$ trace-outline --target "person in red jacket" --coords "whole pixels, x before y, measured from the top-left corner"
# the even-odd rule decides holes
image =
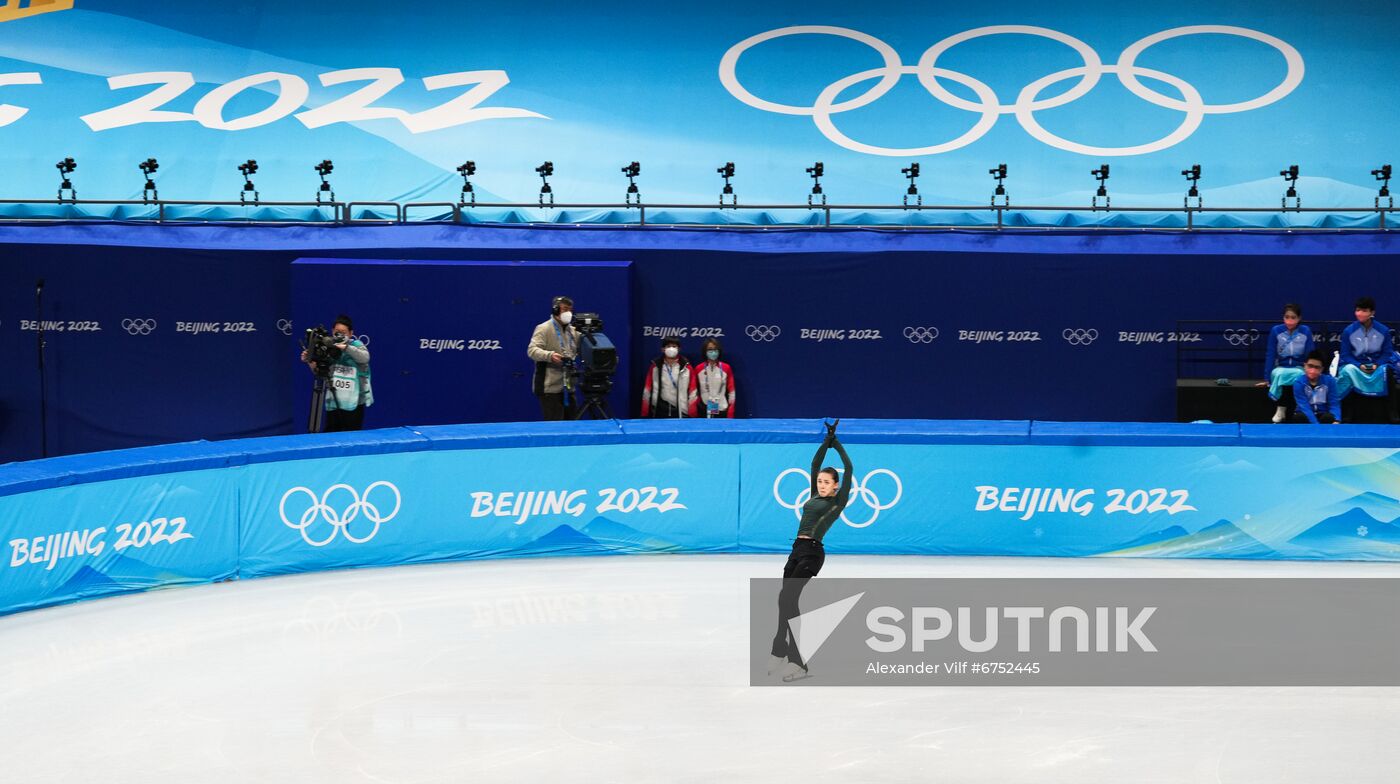
[[[676,418],[693,417],[695,413],[694,383],[691,377],[691,368],[688,361],[680,352],[679,339],[667,337],[662,339],[662,355],[656,358],[648,369],[644,385],[640,414],[644,418]]]
[[[702,364],[692,369],[691,396],[694,408],[691,415],[709,418],[735,418],[735,384],[733,371],[729,364],[721,361],[722,347],[717,339],[709,338],[702,345]]]

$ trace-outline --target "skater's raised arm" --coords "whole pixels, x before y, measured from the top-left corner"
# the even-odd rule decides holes
[[[817,482],[820,471],[827,452],[831,445],[834,436],[829,433],[828,434],[814,455],[811,466],[810,473],[811,488],[810,489],[810,496],[814,498],[819,496]]]
[[[853,480],[853,467],[850,459],[839,440],[832,433],[829,443],[837,452],[842,459],[843,467],[843,473],[841,483],[835,497],[836,505],[839,510],[844,510],[848,502]]]

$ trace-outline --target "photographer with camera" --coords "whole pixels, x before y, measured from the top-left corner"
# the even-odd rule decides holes
[[[570,326],[573,317],[574,303],[569,296],[556,296],[551,303],[551,318],[535,327],[527,349],[527,355],[535,364],[533,383],[534,394],[539,398],[544,421],[554,421],[574,418],[576,401],[566,381],[566,367],[571,370],[578,351],[579,336],[577,330]]]
[[[317,378],[316,394],[324,396],[325,421],[321,432],[357,431],[363,428],[365,409],[373,403],[369,364],[370,354],[364,344],[353,337],[353,323],[349,316],[342,314],[337,317],[329,335],[322,326],[306,330],[301,358]],[[311,432],[317,432],[316,405],[314,399]]]

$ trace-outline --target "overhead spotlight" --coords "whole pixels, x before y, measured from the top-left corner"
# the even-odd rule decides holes
[[[1299,209],[1301,206],[1301,200],[1296,189],[1296,182],[1299,177],[1299,165],[1292,165],[1278,173],[1285,179],[1288,186],[1282,201],[1283,209],[1290,209],[1288,202],[1289,199],[1294,199],[1295,203],[1292,205],[1291,209]]]
[[[158,195],[157,188],[151,176],[159,169],[159,164],[155,158],[150,158],[138,164],[138,168],[141,170],[145,177],[145,181],[143,191],[143,203],[148,203],[151,201],[158,201]]]
[[[735,177],[735,164],[732,162],[727,162],[716,170],[724,180],[724,184],[719,199],[719,204],[721,208],[727,206],[737,207],[737,196],[730,182],[731,178]],[[726,206],[725,200],[726,195],[731,198],[731,202]]]
[[[991,201],[992,206],[1009,206],[1009,196],[1004,185],[1004,181],[1007,177],[1008,169],[1006,164],[1002,163],[996,167],[989,170],[989,174],[994,178],[996,185]],[[996,204],[999,196],[1004,200],[1001,205]]]
[[[332,160],[324,160],[313,167],[320,177],[321,182],[316,197],[316,202],[319,206],[324,203],[335,203],[335,194],[331,185],[326,177],[335,169]]]
[[[629,164],[621,168],[621,172],[628,178],[629,182],[625,197],[627,204],[632,205],[634,198],[636,204],[640,205],[641,202],[639,190],[635,180],[640,174],[641,168],[639,162],[634,161]]]
[[[1194,199],[1198,200],[1194,207],[1199,209],[1202,203],[1200,193],[1197,184],[1201,176],[1201,165],[1195,164],[1190,168],[1180,172],[1188,180],[1189,188],[1184,199],[1184,206],[1188,208],[1193,207],[1189,200]]]
[[[1388,206],[1393,206],[1393,200],[1391,197],[1388,184],[1392,174],[1392,165],[1386,164],[1377,169],[1370,172],[1381,185],[1376,201],[1376,206],[1380,208],[1380,200],[1385,198],[1388,202]]]
[[[57,162],[56,167],[60,173],[61,181],[58,191],[58,201],[64,201],[64,192],[68,190],[70,200],[77,201],[77,195],[69,176],[76,170],[76,161],[71,157],[67,157]]]
[[[244,163],[237,166],[238,170],[244,178],[245,182],[240,193],[240,204],[247,204],[249,200],[249,194],[251,194],[251,203],[255,205],[259,203],[259,193],[256,189],[250,177],[258,171],[258,165],[256,160],[250,159]]]
[[[904,206],[910,206],[910,196],[915,198],[915,206],[922,206],[922,197],[918,191],[916,181],[920,173],[920,164],[917,162],[912,162],[909,167],[901,169],[901,173],[910,181],[903,199]]]
[[[476,165],[474,161],[469,160],[455,169],[462,177],[464,182],[459,200],[459,203],[468,203],[475,204],[475,193],[470,179],[476,172]]]
[[[551,161],[546,161],[534,170],[541,176],[542,184],[539,196],[539,202],[541,206],[546,206],[546,195],[548,198],[548,206],[554,205],[554,197],[552,189],[548,181],[548,177],[554,175],[554,165]]]
[[[819,161],[804,170],[813,179],[813,185],[811,191],[807,199],[809,206],[816,206],[817,202],[815,197],[820,197],[819,203],[824,206],[827,202],[826,196],[823,192],[820,179],[824,174],[824,163]]]
[[[1098,182],[1098,188],[1091,200],[1091,205],[1094,210],[1099,209],[1098,199],[1103,197],[1104,201],[1103,209],[1109,210],[1111,202],[1106,187],[1106,182],[1109,177],[1110,167],[1105,163],[1098,168],[1091,171],[1091,175],[1095,177]]]

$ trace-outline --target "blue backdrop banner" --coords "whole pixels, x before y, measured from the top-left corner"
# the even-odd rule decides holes
[[[0,612],[167,585],[323,569],[518,556],[696,552],[782,552],[790,546],[809,487],[808,469],[822,426],[814,421],[474,424],[178,446],[42,461],[0,469]],[[1386,427],[1148,426],[855,420],[841,425],[855,471],[850,505],[826,538],[828,553],[1400,560],[1400,453]]]
[[[629,367],[632,317],[630,262],[476,262],[328,259],[301,259],[292,265],[292,320],[300,330],[318,324],[330,329],[339,313],[351,315],[357,337],[370,351],[375,403],[367,413],[368,427],[496,421],[528,421],[540,418],[540,407],[532,392],[533,365],[525,356],[533,327],[549,318],[553,296],[570,295],[578,312],[596,312],[604,318],[605,334],[616,347],[621,369],[608,400],[611,410],[623,417],[632,401]],[[311,390],[311,373],[298,372],[293,387],[292,414],[298,426],[306,421]]]
[[[572,293],[580,309],[600,311],[624,361],[612,400],[619,419],[638,415],[639,383],[663,336],[677,336],[693,361],[706,337],[719,338],[736,378],[738,417],[820,416],[1091,421],[1162,421],[1175,419],[1176,377],[1263,379],[1264,340],[1286,302],[1302,302],[1305,324],[1342,326],[1361,294],[1378,298],[1378,320],[1394,325],[1395,302],[1386,299],[1400,235],[910,235],[875,231],[759,232],[434,227],[262,228],[61,226],[0,228],[0,347],[11,370],[0,383],[0,460],[37,458],[40,444],[35,283],[43,277],[50,455],[192,439],[284,434],[304,428],[310,376],[297,361],[296,333],[347,310],[370,339],[378,398],[369,425],[536,419],[524,346],[555,293]],[[325,281],[294,258],[327,256],[428,261],[354,265],[355,272]],[[306,268],[298,278],[298,315],[290,303],[293,265]],[[1224,360],[1221,364],[1177,363],[1190,356]],[[1263,391],[1256,392],[1261,412],[1273,411]],[[500,263],[502,259],[530,259],[551,264]]]
[[[262,165],[252,178],[264,199],[309,200],[321,193],[313,163],[334,159],[334,192],[349,200],[454,201],[465,194],[458,167],[475,160],[474,195],[481,201],[537,202],[542,187],[536,168],[553,162],[552,192],[560,201],[621,203],[628,183],[618,169],[639,160],[641,194],[654,203],[719,204],[718,166],[734,161],[740,204],[801,204],[814,186],[803,170],[824,161],[823,195],[834,203],[898,205],[910,184],[900,169],[923,163],[919,194],[929,203],[984,208],[994,188],[987,169],[1008,164],[1007,188],[1018,203],[1088,205],[1097,185],[1089,169],[1112,162],[1112,205],[1179,205],[1187,186],[1180,170],[1199,163],[1207,206],[1277,207],[1286,186],[1275,172],[1300,164],[1299,193],[1309,207],[1371,207],[1377,190],[1369,171],[1394,157],[1397,110],[1382,76],[1400,68],[1400,15],[1390,1],[1356,0],[1335,7],[1302,0],[1226,5],[1206,0],[1159,0],[1116,6],[1012,0],[991,5],[896,2],[875,7],[827,0],[691,7],[630,3],[608,8],[554,0],[530,5],[337,3],[331,12],[316,4],[275,2],[60,0],[0,6],[0,133],[10,134],[0,160],[13,175],[0,184],[3,198],[48,198],[57,182],[51,162],[72,155],[79,163],[73,182],[85,198],[141,198],[144,184],[136,162],[158,155],[155,183],[165,199],[238,200],[244,180],[234,167],[252,157]],[[155,214],[140,205],[119,208],[8,206],[7,216],[106,214],[129,218]],[[275,216],[275,209],[187,207],[174,211],[187,218]],[[718,214],[721,221],[816,220],[817,216],[750,211]],[[1169,226],[1171,216],[1120,215],[1121,222]],[[848,210],[835,221],[876,222],[866,211]],[[1234,222],[1273,221],[1242,214]],[[543,210],[544,220],[572,220]]]

